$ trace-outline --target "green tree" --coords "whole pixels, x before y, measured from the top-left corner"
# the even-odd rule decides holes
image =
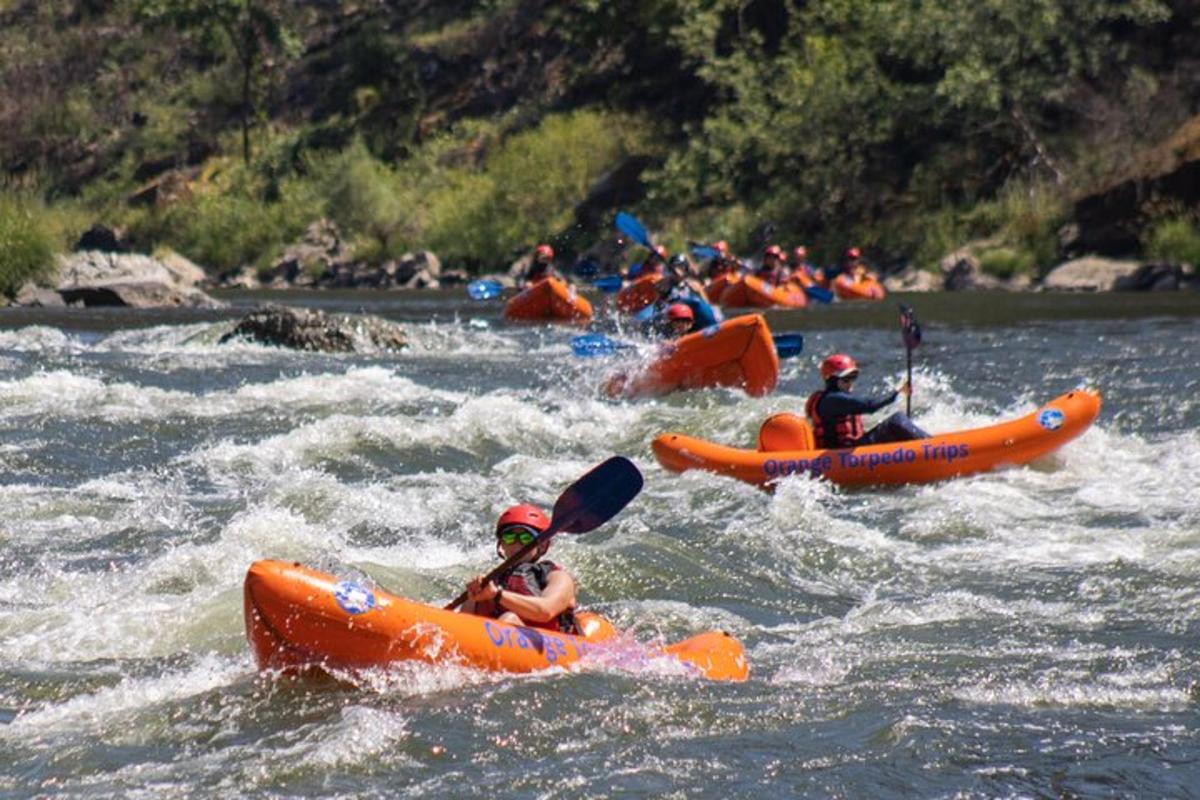
[[[292,7],[282,0],[134,0],[137,16],[150,23],[170,25],[181,33],[194,32],[223,38],[224,44],[230,48],[237,63],[240,80],[240,118],[243,158],[249,164],[251,154],[250,135],[258,104],[256,98],[260,86],[283,61],[296,56],[300,50],[300,41],[288,24]]]

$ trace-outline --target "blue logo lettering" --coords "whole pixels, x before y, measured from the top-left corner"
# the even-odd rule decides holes
[[[1046,408],[1039,412],[1037,416],[1037,421],[1040,426],[1049,431],[1055,431],[1063,425],[1065,418],[1063,412],[1055,408]]]

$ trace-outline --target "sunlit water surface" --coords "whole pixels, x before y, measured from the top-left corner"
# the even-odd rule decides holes
[[[649,440],[669,429],[748,447],[767,413],[801,409],[824,353],[848,349],[860,359],[867,391],[897,384],[905,368],[893,303],[772,315],[773,328],[806,333],[806,353],[785,363],[779,391],[762,400],[717,390],[618,404],[597,392],[610,361],[572,357],[569,329],[504,327],[494,304],[472,305],[457,295],[309,294],[287,298],[341,311],[363,308],[407,322],[413,347],[401,355],[323,356],[217,342],[229,315],[15,312],[0,317],[0,708],[0,796],[177,797],[215,796],[500,797],[1200,797],[1200,586],[1200,432],[1200,304],[1194,295],[1167,298],[1007,296],[913,298],[926,331],[915,374],[914,417],[939,432],[1009,419],[1078,384],[1099,387],[1105,399],[1098,425],[1056,455],[1023,468],[921,487],[855,492],[790,478],[772,495],[714,475],[665,473],[651,458]],[[257,675],[242,632],[241,578],[255,558],[287,558],[374,580],[405,596],[441,603],[494,559],[489,530],[499,510],[522,499],[549,506],[567,483],[613,452],[631,456],[647,474],[645,492],[614,522],[587,536],[560,537],[553,555],[577,576],[583,602],[649,642],[721,627],[744,641],[753,675],[745,684],[710,684],[666,670],[642,674],[598,668],[512,678],[420,664],[342,681],[273,681]]]

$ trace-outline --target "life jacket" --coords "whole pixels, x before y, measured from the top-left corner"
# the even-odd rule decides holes
[[[545,560],[534,563],[525,562],[514,568],[497,585],[504,591],[529,596],[541,596],[546,588],[550,574],[562,568],[550,561]],[[581,632],[576,619],[574,607],[569,607],[549,622],[527,622],[526,626],[577,635]],[[490,610],[477,612],[487,614],[493,617],[498,617],[505,613],[505,609],[489,601]]]
[[[811,394],[805,405],[806,414],[812,422],[814,440],[818,446],[825,448],[841,448],[853,446],[864,434],[861,415],[840,416],[827,421],[820,417],[817,410],[820,402],[827,392],[822,389]]]

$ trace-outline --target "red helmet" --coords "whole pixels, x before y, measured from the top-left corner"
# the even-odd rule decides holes
[[[764,261],[768,257],[772,256],[782,261],[786,261],[786,255],[778,245],[771,245],[764,250],[763,257]]]
[[[555,254],[553,248],[547,244],[539,244],[534,250],[535,258],[543,258],[547,260],[552,260]]]
[[[667,319],[671,321],[680,320],[684,320],[690,322],[694,322],[694,315],[693,311],[688,305],[681,303],[675,303],[668,307],[666,313]]]
[[[719,240],[711,246],[720,253],[724,255],[728,255],[730,253],[728,243],[724,240]]]
[[[807,251],[806,247],[802,246],[798,246],[793,249],[793,254],[795,258],[798,262],[801,262],[807,258]]]
[[[850,260],[855,260],[861,258],[861,250],[857,247],[850,247],[846,252],[846,258]]]
[[[497,522],[496,529],[497,538],[504,530],[515,527],[521,527],[528,528],[538,533],[546,531],[550,525],[550,520],[539,508],[530,504],[520,504],[511,507],[502,513]]]
[[[858,366],[854,359],[846,354],[837,353],[825,358],[820,367],[820,372],[823,379],[827,381],[834,377],[844,377],[848,375],[858,373]]]

